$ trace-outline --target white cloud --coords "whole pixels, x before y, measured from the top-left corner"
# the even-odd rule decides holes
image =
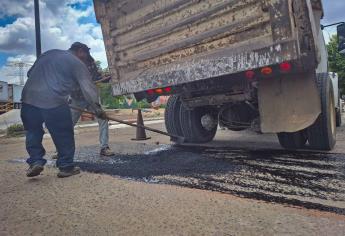
[[[10,57],[9,57],[7,61],[10,62],[19,62],[17,61],[24,62],[33,63],[35,61],[36,57],[35,55],[16,55],[18,56]]]
[[[89,2],[91,0],[62,0],[58,1],[54,0],[40,0],[41,31],[42,45],[42,52],[46,51],[50,49],[68,49],[73,42],[78,41],[85,43],[91,48],[91,53],[95,59],[101,61],[103,67],[107,67],[107,63],[100,25],[88,24],[79,24],[78,21],[81,17],[89,17],[94,15],[92,5],[85,10],[81,11],[68,6],[68,4]],[[32,60],[35,53],[35,29],[34,24],[33,1],[29,0],[20,0],[0,1],[0,17],[14,15],[18,16],[17,20],[13,23],[0,28],[0,52],[10,53],[18,56],[12,58],[8,58],[8,61],[15,59],[18,60]],[[0,76],[4,76],[5,72],[9,68],[0,68]]]
[[[4,52],[23,53],[30,53],[34,50],[31,49],[35,42],[34,29],[34,19],[27,17],[23,17],[17,19],[14,23],[6,26],[7,27],[0,28],[0,51]]]
[[[0,1],[0,10],[1,8],[0,14],[0,18],[4,17],[5,16],[18,15],[22,15],[20,16],[26,15],[29,11],[33,11],[33,1],[27,0],[4,0]]]

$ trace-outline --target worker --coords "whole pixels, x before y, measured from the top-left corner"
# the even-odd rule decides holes
[[[114,152],[110,149],[108,141],[109,141],[109,123],[107,119],[101,119],[97,118],[99,129],[100,154],[100,155],[105,156],[113,156]],[[92,107],[90,107],[88,103],[85,99],[82,92],[78,87],[72,93],[69,101],[72,106],[92,111]],[[92,77],[92,81],[96,84],[98,81],[103,80],[101,73],[100,73],[93,57],[89,53],[89,57],[82,61],[87,67]],[[81,111],[75,109],[71,109],[73,125],[74,126],[76,125],[82,113]],[[87,50],[91,50],[86,45],[79,42],[76,42],[71,45],[71,50],[74,50],[76,48],[86,48]],[[57,153],[52,156],[52,159],[57,159],[58,157]]]
[[[80,173],[80,169],[74,163],[75,144],[72,118],[70,109],[67,103],[67,98],[78,86],[82,92],[85,99],[99,118],[105,118],[106,116],[98,101],[98,94],[96,86],[93,84],[91,75],[83,61],[86,61],[90,57],[88,47],[80,45],[80,47],[75,47],[68,50],[50,50],[42,54],[35,62],[28,72],[28,79],[24,87],[22,94],[22,102],[21,117],[26,133],[26,148],[29,155],[27,161],[29,168],[26,175],[30,177],[38,176],[43,171],[46,161],[44,158],[45,150],[42,144],[42,140],[44,131],[42,126],[44,122],[49,131],[58,153],[58,158],[56,164],[59,169],[57,177],[68,177]]]
[[[115,154],[110,148],[108,143],[109,137],[109,124],[108,120],[104,119],[99,119],[98,117],[99,133],[100,151],[100,155],[105,156],[111,156]],[[78,91],[73,92],[71,96],[72,99],[71,102],[72,105],[80,108],[92,111],[92,107],[90,107],[88,103],[84,98],[83,94],[80,90],[76,90]],[[102,75],[98,70],[98,68],[92,56],[90,55],[85,62],[91,74],[93,82],[96,83],[102,79]],[[73,125],[76,125],[82,113],[82,112],[77,110],[71,109]],[[80,47],[79,42],[75,42],[70,48]]]

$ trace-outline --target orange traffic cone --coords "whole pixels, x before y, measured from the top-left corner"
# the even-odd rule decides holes
[[[134,138],[131,140],[138,141],[147,140],[151,138],[149,137],[147,137],[146,134],[145,129],[141,127],[137,127],[136,132],[136,138]],[[144,125],[141,109],[138,109],[137,121],[137,125],[141,125],[142,126]]]

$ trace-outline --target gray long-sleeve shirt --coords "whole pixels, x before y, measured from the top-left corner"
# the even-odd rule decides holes
[[[89,103],[92,108],[97,109],[98,99],[98,92],[96,86],[93,84],[91,76],[85,64],[69,51],[63,50],[58,50],[54,49],[46,52],[39,57],[31,68],[28,73],[28,79],[24,87],[22,94],[22,102],[44,109],[54,108],[66,103],[67,97],[72,94],[74,90],[80,88],[85,99]]]

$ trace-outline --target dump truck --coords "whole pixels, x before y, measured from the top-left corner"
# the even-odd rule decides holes
[[[259,133],[276,133],[281,145],[288,149],[301,149],[308,143],[311,149],[330,150],[334,147],[336,140],[336,126],[340,125],[341,119],[337,75],[328,70],[327,52],[320,23],[324,13],[321,0],[119,0],[93,0],[97,20],[101,25],[109,68],[112,78],[112,92],[114,96],[133,94],[137,100],[155,101],[159,96],[170,96],[165,113],[165,122],[167,131],[172,134],[182,136],[190,143],[204,143],[213,140],[219,126],[235,131],[251,129]]]

